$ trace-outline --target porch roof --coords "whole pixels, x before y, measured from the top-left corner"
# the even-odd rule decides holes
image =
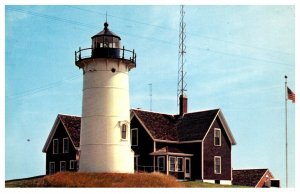
[[[179,149],[174,147],[173,147],[168,146],[164,147],[160,149],[159,149],[156,151],[149,154],[152,155],[157,156],[166,155],[181,156],[193,156],[193,154],[190,154],[186,153]]]

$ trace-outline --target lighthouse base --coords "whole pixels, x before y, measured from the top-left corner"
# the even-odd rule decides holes
[[[79,163],[79,172],[96,172],[117,173],[134,173],[134,153],[131,148],[126,145],[114,144],[99,144],[95,145],[81,145],[81,151]]]

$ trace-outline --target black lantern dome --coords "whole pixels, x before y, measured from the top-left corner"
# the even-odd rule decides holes
[[[92,37],[92,57],[96,57],[113,58],[119,58],[120,56],[120,50],[121,38],[114,33],[109,30],[108,28],[108,24],[106,21],[104,24],[104,28],[103,30]]]

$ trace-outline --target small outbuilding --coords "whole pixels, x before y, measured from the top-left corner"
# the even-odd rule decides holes
[[[280,180],[274,179],[274,177],[272,173],[271,173],[269,169],[242,169],[240,170],[234,170],[232,171],[233,175],[233,179],[232,184],[235,185],[246,186],[258,188],[275,187],[280,187]]]

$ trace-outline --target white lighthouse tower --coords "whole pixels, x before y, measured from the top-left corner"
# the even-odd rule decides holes
[[[80,147],[79,172],[105,172],[134,173],[134,154],[131,149],[130,136],[129,87],[128,72],[136,66],[136,55],[134,51],[125,50],[124,46],[121,49],[121,38],[108,29],[108,23],[105,21],[103,30],[92,37],[92,44],[91,48],[81,49],[75,53],[75,64],[83,70],[83,90]]]

